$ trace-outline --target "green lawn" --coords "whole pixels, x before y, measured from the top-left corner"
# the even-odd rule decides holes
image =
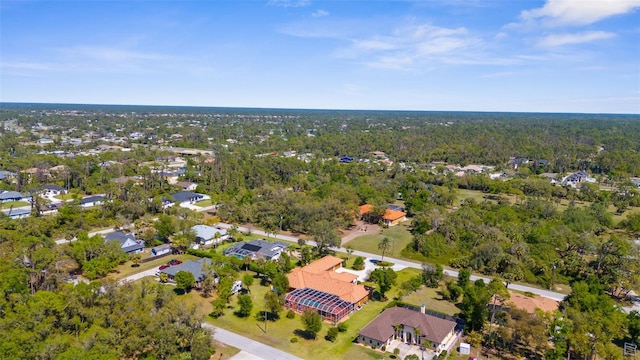
[[[354,239],[348,242],[345,246],[350,246],[354,249],[375,254],[380,254],[382,253],[378,248],[378,243],[385,237],[392,239],[392,248],[386,252],[386,256],[402,258],[401,251],[412,241],[412,236],[408,229],[409,229],[409,225],[405,223],[385,229],[382,229],[380,234],[370,235],[365,235]]]
[[[461,311],[451,302],[441,299],[437,288],[430,288],[423,286],[417,291],[404,297],[402,301],[411,305],[420,306],[421,304],[425,304],[426,308],[453,316]]]
[[[66,194],[58,195],[54,196],[54,198],[65,201],[67,200],[71,200],[75,197],[81,198],[82,196],[81,194],[67,193]]]
[[[141,263],[139,267],[131,267],[132,263],[133,262],[129,261],[117,267],[114,272],[111,273],[106,277],[111,279],[118,280],[137,273],[165,264],[172,259],[177,259],[183,261],[187,261],[198,260],[199,258],[192,255],[185,254],[181,255],[173,255],[167,256],[150,261],[145,263]]]
[[[373,358],[378,359],[383,357],[383,353],[374,351],[369,348],[352,344],[358,331],[377,316],[388,302],[369,301],[362,309],[351,314],[345,322],[348,327],[347,331],[339,334],[338,339],[333,343],[327,341],[323,338],[327,331],[332,325],[328,323],[324,323],[322,328],[315,340],[308,340],[296,335],[295,331],[303,329],[299,314],[293,319],[286,319],[286,309],[281,314],[281,318],[275,322],[271,321],[267,322],[266,334],[264,328],[264,323],[256,320],[255,315],[262,309],[264,304],[262,299],[269,288],[260,285],[260,279],[256,278],[254,283],[251,287],[251,296],[254,302],[252,316],[245,318],[239,318],[233,314],[236,307],[236,296],[233,297],[225,314],[217,319],[209,318],[209,322],[215,325],[244,335],[255,340],[307,359],[362,359]],[[399,272],[398,283],[416,274],[418,270],[412,269]],[[292,337],[298,337],[298,343],[290,343]],[[388,294],[395,294],[398,290],[392,289]],[[239,279],[245,274],[241,272]]]
[[[32,205],[28,202],[24,201],[11,201],[9,202],[3,202],[5,203],[0,202],[0,209],[6,209],[24,207]]]
[[[215,205],[214,204],[211,199],[207,199],[209,200],[203,200],[195,203],[196,206],[203,207],[207,207],[213,205]]]

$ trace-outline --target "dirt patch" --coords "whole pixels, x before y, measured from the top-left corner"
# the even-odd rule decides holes
[[[369,224],[362,221],[358,221],[355,226],[351,227],[348,231],[343,231],[343,235],[341,241],[341,245],[343,246],[351,240],[358,237],[366,235],[371,235],[378,234],[380,230],[380,225]]]

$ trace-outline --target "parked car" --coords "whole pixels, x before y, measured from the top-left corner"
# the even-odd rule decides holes
[[[167,263],[169,266],[174,266],[182,263],[182,261],[175,259],[173,259],[171,260]]]
[[[166,264],[164,264],[160,266],[159,269],[159,270],[163,270],[170,267],[172,265]]]

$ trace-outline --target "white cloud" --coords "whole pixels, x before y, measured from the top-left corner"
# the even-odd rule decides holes
[[[539,21],[543,24],[552,26],[569,25],[586,25],[591,24],[612,16],[624,14],[635,10],[640,7],[640,0],[588,0],[584,1],[574,0],[548,0],[543,7],[530,10],[526,10],[521,13],[521,19],[526,22],[534,22]]]
[[[616,36],[616,34],[610,32],[600,31],[586,31],[586,32],[570,34],[555,34],[547,36],[539,40],[538,43],[539,46],[548,47],[554,47],[573,44],[579,44],[586,43],[594,41],[607,39],[612,38]]]
[[[303,7],[308,6],[312,3],[311,2],[310,0],[271,0],[267,3],[272,6],[276,6],[288,8],[289,7]]]
[[[366,59],[365,63],[373,67],[400,70],[410,70],[419,64],[423,65],[427,62],[438,63],[454,63],[461,59],[470,56],[466,51],[482,43],[479,39],[469,34],[466,28],[446,28],[425,24],[421,25],[404,27],[396,29],[388,35],[380,35],[367,38],[351,40],[351,46],[340,53],[342,57]]]
[[[329,12],[325,11],[326,10],[319,9],[312,13],[312,17],[316,17],[315,18],[327,16],[329,15]]]

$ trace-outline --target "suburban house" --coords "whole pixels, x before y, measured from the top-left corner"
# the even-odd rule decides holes
[[[94,195],[96,196],[92,196],[86,197],[80,200],[80,206],[83,207],[91,207],[101,205],[107,200],[104,196],[98,195]]]
[[[216,245],[220,243],[229,238],[226,230],[219,227],[215,227],[204,225],[196,225],[191,228],[196,234],[196,243],[194,247],[196,250],[200,246],[207,246]]]
[[[48,184],[49,185],[45,185],[42,189],[43,193],[43,195],[48,196],[54,196],[63,194],[67,193],[65,188],[61,186]]]
[[[126,234],[119,231],[118,231],[107,234],[105,237],[105,242],[110,241],[119,241],[121,247],[126,253],[130,254],[137,253],[141,253],[144,248],[144,241],[138,240],[131,234]]]
[[[509,290],[510,298],[504,301],[502,301],[494,296],[488,306],[492,307],[494,304],[502,310],[506,310],[512,307],[523,310],[530,314],[534,314],[537,309],[542,310],[544,312],[552,312],[559,309],[559,301],[540,296],[535,296],[531,297],[518,293]]]
[[[185,262],[177,265],[171,266],[160,271],[160,273],[164,273],[167,274],[170,281],[174,281],[175,275],[180,271],[184,271],[192,273],[195,279],[196,283],[196,287],[201,287],[201,283],[206,278],[206,274],[203,268],[204,263],[211,264],[211,260],[207,258],[204,258],[199,260]],[[211,270],[211,274],[215,277],[217,276],[214,270]]]
[[[564,178],[562,180],[561,184],[564,186],[570,186],[575,188],[579,184],[586,182],[590,182],[593,183],[596,181],[595,178],[591,178],[586,172],[581,170],[575,173],[571,174]]]
[[[444,350],[448,351],[455,346],[458,336],[457,325],[455,321],[432,315],[426,313],[424,304],[419,311],[401,307],[395,307],[387,309],[359,331],[357,339],[359,343],[378,348],[382,346],[388,346],[396,339],[405,343],[428,347],[438,354]]]
[[[16,191],[3,191],[1,192],[0,193],[0,202],[4,202],[23,201],[30,202],[32,201],[32,197],[28,195],[26,195]]]
[[[0,180],[4,180],[9,181],[15,179],[17,176],[17,174],[9,171],[4,170],[0,170]]]
[[[309,309],[315,310],[325,319],[336,323],[349,314],[363,305],[370,297],[370,292],[362,285],[357,284],[357,275],[346,272],[335,272],[342,267],[343,259],[332,256],[326,256],[303,267],[294,269],[287,277],[292,291],[285,296],[285,307],[300,312]]]
[[[18,208],[14,209],[2,210],[2,213],[12,219],[16,219],[25,218],[31,216],[31,211],[30,209],[22,208]]]
[[[167,200],[167,204],[172,204],[165,206],[170,206],[173,204],[180,204],[178,205],[187,204],[193,204],[199,201],[210,199],[208,195],[201,194],[188,191],[180,191],[182,192],[177,192],[170,195],[172,199],[163,199],[163,204]]]
[[[281,242],[272,242],[262,239],[255,239],[247,242],[243,241],[236,243],[231,247],[224,250],[223,254],[227,256],[235,256],[239,258],[243,258],[247,257],[253,260],[261,258],[267,260],[277,260],[283,251],[289,247],[289,245]]]
[[[389,205],[385,210],[381,220],[385,225],[389,226],[393,226],[407,220],[406,216],[407,214],[406,212],[402,211],[400,207],[393,205]],[[362,220],[371,221],[375,221],[372,216],[371,213],[373,206],[369,204],[365,204],[360,206],[360,216]]]
[[[195,191],[198,185],[196,184],[198,183],[188,182],[177,182],[176,185],[182,188],[183,191]]]
[[[172,253],[172,249],[171,244],[161,244],[163,245],[156,246],[151,248],[151,252],[152,256],[159,256],[163,255],[170,254]]]

